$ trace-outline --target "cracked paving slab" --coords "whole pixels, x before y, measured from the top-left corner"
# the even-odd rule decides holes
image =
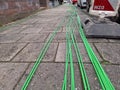
[[[120,65],[103,65],[103,67],[105,71],[110,79],[112,83],[115,88],[115,90],[119,90],[120,88]]]
[[[10,63],[0,63],[0,90],[13,90],[15,85],[16,85],[22,75],[27,68],[28,64],[22,64],[18,63],[20,64]]]
[[[38,68],[38,69],[35,74],[31,82],[28,87],[28,90],[32,89],[33,90],[61,90],[63,80],[64,72],[64,64],[62,63],[41,63]],[[81,88],[81,86],[79,71],[77,65],[74,66],[78,69],[75,69],[75,75],[76,77],[75,76],[76,84],[76,88]],[[16,88],[15,89],[15,90],[19,90],[22,86],[24,81],[25,81],[26,77],[26,74],[27,76],[30,71],[32,65],[33,66],[32,64],[27,71],[25,73],[23,77],[19,83],[18,84]],[[70,84],[67,86],[70,87]]]
[[[33,78],[28,87],[28,90],[32,89],[33,90],[61,90],[63,80],[64,72],[64,63],[41,63],[38,68],[38,69],[33,77]],[[118,78],[120,74],[120,70],[119,72],[120,66],[108,65],[103,65],[103,66],[105,70],[105,71],[109,77],[114,86],[115,86],[116,90],[119,90],[120,86],[119,87],[120,82]],[[92,65],[90,64],[84,64],[88,78],[91,90],[101,90],[101,87],[94,70]],[[74,64],[75,76],[75,84],[76,84],[75,86],[77,90],[83,90],[80,72],[78,66],[78,64]],[[23,76],[23,77],[19,83],[17,85],[15,89],[16,90],[20,90],[20,88],[21,88],[29,73],[33,65],[33,63],[28,69]],[[69,66],[68,75],[68,80],[67,84],[68,83],[67,87],[70,89],[70,68]],[[112,73],[111,71],[112,69]]]
[[[13,61],[18,62],[35,62],[37,58],[40,53],[42,48],[45,43],[32,43],[28,44],[13,60],[11,61],[15,62]],[[57,43],[52,43],[50,46],[43,59],[42,62],[53,62],[55,58],[56,53],[58,45]]]
[[[11,44],[0,44],[0,61],[10,61],[22,48],[27,44],[25,43],[19,44],[15,43]]]
[[[120,44],[114,43],[95,43],[95,45],[101,55],[104,60],[114,64],[120,64]]]
[[[120,74],[120,66],[115,65],[117,66],[113,65],[103,65],[102,64],[103,68],[111,81],[116,90],[119,90],[120,86],[120,78],[119,80]],[[86,64],[84,65],[86,70],[89,81],[91,88],[91,90],[101,90],[101,87],[96,75],[92,65],[90,64]]]

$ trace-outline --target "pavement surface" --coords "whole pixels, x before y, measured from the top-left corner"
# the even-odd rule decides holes
[[[68,15],[67,9],[68,11],[71,8],[66,5],[62,5],[54,8],[44,10],[37,13],[29,17],[19,21],[15,22],[4,27],[0,28],[0,90],[20,90],[28,75],[40,52],[42,48],[46,41],[54,30],[59,24],[63,18],[64,17]],[[65,25],[62,25],[62,28],[59,30],[46,54],[38,68],[31,82],[28,87],[28,90],[61,90],[62,83],[63,81],[65,62],[65,54],[66,49],[65,45],[66,41],[65,34],[66,30],[65,29]],[[120,90],[120,40],[108,39],[92,39],[88,38],[88,40],[99,59],[105,71],[109,77],[114,86],[115,86],[116,90]],[[87,74],[91,88],[91,90],[101,90],[101,88],[96,76],[95,72],[86,52],[82,41],[78,33],[76,33],[79,46],[81,53],[83,57],[83,60]],[[75,54],[73,53],[74,64],[75,70],[75,76],[76,90],[83,90],[83,85],[81,82],[81,77],[80,72],[78,68],[78,62],[77,62]],[[79,14],[82,20],[86,15],[84,13],[79,10]],[[68,86],[69,88],[70,86],[70,82]],[[69,74],[71,72],[68,72],[68,76]]]

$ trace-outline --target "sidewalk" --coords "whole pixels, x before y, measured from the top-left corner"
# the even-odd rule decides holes
[[[58,25],[63,18],[64,17],[68,15],[66,11],[70,9],[71,8],[66,5],[62,5],[55,8],[49,9],[42,11],[39,12],[35,14],[31,17],[17,24],[14,24],[9,28],[5,30],[0,32],[0,90],[20,90],[28,75],[40,52],[43,46],[50,35]],[[30,84],[29,85],[28,90],[61,90],[61,88],[63,80],[64,73],[65,55],[66,51],[65,46],[66,40],[65,31],[66,33],[65,26],[64,24],[57,34],[52,42],[52,43],[45,56],[38,68]],[[88,39],[92,47],[99,59],[104,69],[111,80],[116,89],[116,90],[120,90],[120,40],[104,39]],[[93,69],[80,37],[78,33],[76,33],[79,46],[80,49],[83,57],[83,60],[91,88],[91,90],[100,90],[100,86],[95,73]],[[83,90],[83,85],[82,87],[80,72],[78,68],[78,65],[75,54],[73,53],[74,64],[75,70],[75,78],[76,90]],[[84,18],[84,13],[80,12],[82,18],[82,15]],[[67,86],[70,87],[70,85]],[[68,82],[69,83],[70,79]]]

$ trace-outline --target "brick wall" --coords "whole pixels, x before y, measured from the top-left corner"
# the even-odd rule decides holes
[[[28,14],[29,14],[34,11],[39,9],[40,7],[40,0],[0,0],[0,24],[4,24],[18,19],[23,17]]]

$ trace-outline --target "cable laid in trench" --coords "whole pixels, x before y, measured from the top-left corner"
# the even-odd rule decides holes
[[[57,28],[56,27],[54,31],[50,36],[48,40],[47,40],[40,53],[38,57],[31,70],[28,76],[21,89],[22,90],[26,90],[32,78],[38,67],[42,60],[48,49],[50,45],[58,30],[60,30],[61,26],[64,24],[65,18],[60,22],[60,23],[58,27]]]

